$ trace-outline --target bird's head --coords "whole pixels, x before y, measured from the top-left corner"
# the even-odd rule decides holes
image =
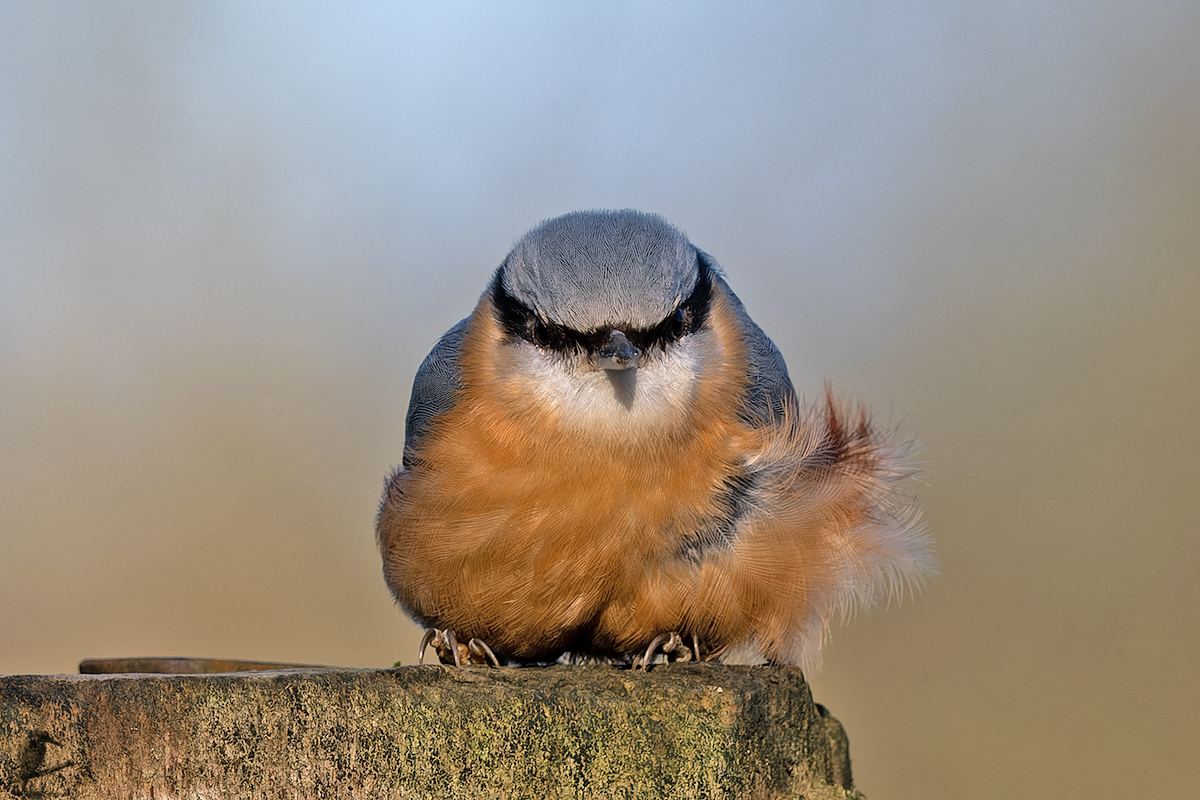
[[[559,412],[564,422],[591,430],[612,426],[625,430],[659,426],[686,413],[698,381],[719,366],[721,346],[709,323],[714,291],[713,264],[682,233],[659,216],[631,210],[576,212],[545,221],[523,236],[494,275],[487,294],[502,334],[505,365],[534,398]]]

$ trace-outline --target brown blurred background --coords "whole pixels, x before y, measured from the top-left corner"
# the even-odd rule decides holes
[[[736,291],[787,356],[796,386],[813,395],[825,378],[924,440],[929,477],[921,495],[943,570],[924,594],[835,630],[814,691],[849,728],[859,786],[872,798],[1188,797],[1200,781],[1200,485],[1200,3],[1181,2],[903,3],[303,4],[111,1],[7,3],[0,7],[0,672],[71,672],[84,656],[189,655],[376,667],[414,659],[416,631],[390,603],[374,549],[372,520],[384,474],[399,460],[410,379],[441,332],[467,313],[512,241],[539,219],[577,208],[633,206],[666,214],[722,262]]]

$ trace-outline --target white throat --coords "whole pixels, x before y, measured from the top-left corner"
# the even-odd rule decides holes
[[[686,421],[705,365],[700,355],[716,346],[709,332],[702,331],[685,338],[666,351],[648,354],[637,368],[616,371],[597,369],[585,361],[556,358],[524,343],[518,346],[511,365],[520,375],[520,384],[527,388],[529,399],[560,422],[568,432],[585,437],[632,443],[678,427]]]

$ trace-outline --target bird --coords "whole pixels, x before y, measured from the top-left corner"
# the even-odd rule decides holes
[[[577,211],[543,221],[519,239],[494,273],[471,314],[448,329],[418,368],[406,417],[402,464],[387,477],[375,525],[386,582],[400,607],[426,631],[420,654],[432,643],[443,664],[543,664],[575,658],[648,665],[653,658],[816,666],[833,618],[918,587],[936,571],[931,542],[915,501],[911,447],[893,429],[875,424],[863,406],[837,398],[827,384],[815,401],[799,398],[778,347],[750,317],[716,260],[660,215],[626,209]]]

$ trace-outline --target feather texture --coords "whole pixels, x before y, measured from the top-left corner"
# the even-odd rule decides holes
[[[701,280],[711,280],[712,298],[703,329],[644,357],[644,365],[624,376],[581,366],[583,356],[552,356],[508,334],[488,292],[472,315],[449,332],[420,367],[410,407],[404,464],[388,481],[376,526],[386,579],[401,606],[421,624],[484,640],[502,657],[516,662],[551,661],[565,653],[621,658],[640,651],[657,635],[671,631],[698,638],[709,656],[814,665],[831,618],[918,584],[932,571],[932,550],[904,484],[910,473],[902,448],[870,423],[865,412],[826,396],[821,404],[798,401],[778,352],[729,290],[710,256],[691,250]],[[646,299],[638,308],[652,323],[661,310]],[[678,241],[640,251],[678,255]],[[622,258],[620,242],[605,244],[604,258]]]

